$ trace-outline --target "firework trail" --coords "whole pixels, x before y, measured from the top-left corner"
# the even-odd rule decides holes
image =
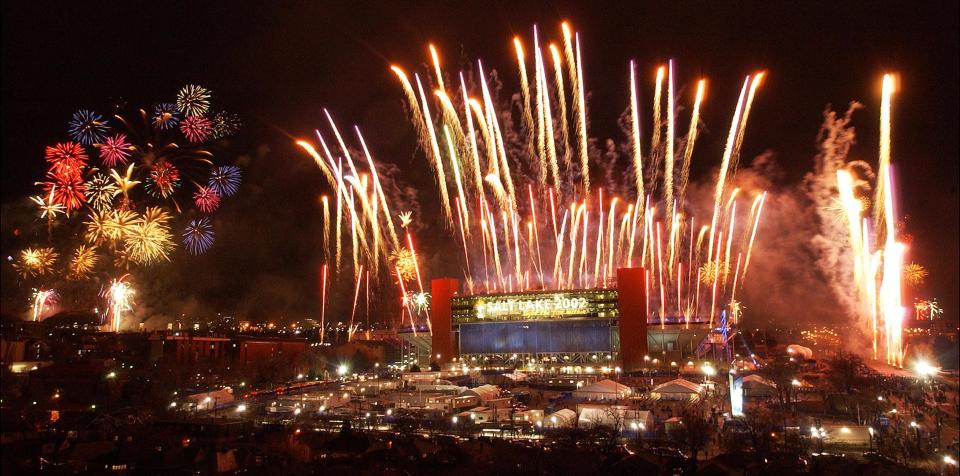
[[[324,343],[325,333],[326,298],[327,294],[328,270],[328,265],[324,262],[321,275],[321,315],[320,338],[321,345]]]
[[[522,107],[522,114],[523,122],[527,135],[527,147],[528,155],[533,156],[533,133],[534,129],[533,118],[531,110],[531,96],[525,61],[523,46],[519,37],[514,37],[514,44],[516,52],[521,87]],[[541,94],[539,90],[537,95]],[[540,102],[538,97],[538,104]]]
[[[890,74],[884,74],[882,81],[880,123],[879,170],[881,174],[885,173],[890,163],[891,108],[891,99],[895,90],[894,77]],[[878,233],[884,232],[886,227],[884,222],[886,215],[884,208],[887,202],[884,195],[888,193],[886,181],[881,179],[877,181],[873,203],[874,203],[873,221]]]
[[[631,122],[631,147],[636,185],[636,194],[639,199],[637,207],[642,207],[643,203],[642,199],[645,193],[643,170],[639,117],[639,101],[636,80],[635,65],[632,60],[630,63],[630,100]]]
[[[102,293],[107,302],[107,315],[109,319],[107,322],[110,330],[114,332],[119,332],[124,313],[131,311],[133,303],[132,300],[135,292],[131,285],[126,280],[130,274],[125,274],[118,279],[114,279],[108,288]]]
[[[323,242],[324,256],[325,260],[329,260],[330,250],[329,251],[330,241],[330,209],[328,196],[322,196],[323,218]]]
[[[823,142],[826,150],[819,159],[817,175],[812,179],[814,196],[818,203],[825,203],[829,199],[838,201],[844,213],[846,230],[838,229],[834,231],[841,237],[845,231],[846,247],[835,251],[824,246],[821,251],[834,251],[836,262],[846,262],[848,272],[829,276],[837,294],[848,307],[848,312],[866,327],[871,338],[874,358],[885,360],[890,365],[903,367],[904,349],[902,335],[903,320],[906,312],[902,302],[903,292],[904,259],[907,248],[897,237],[895,226],[896,220],[890,148],[891,101],[894,90],[892,75],[884,75],[883,80],[880,120],[881,139],[875,199],[872,204],[873,221],[867,219],[864,203],[867,199],[858,198],[860,179],[855,179],[848,164],[843,163],[854,137],[852,129],[847,127],[856,103],[842,120],[836,120],[832,112],[828,114],[825,122],[826,136]],[[836,192],[824,188],[819,177],[835,177]],[[821,226],[825,226],[830,222],[821,219]]]
[[[628,144],[635,176],[630,180],[632,196],[615,183],[604,183],[591,194],[586,108],[579,35],[565,23],[561,27],[563,50],[544,40],[535,27],[532,48],[526,51],[519,38],[512,39],[520,81],[520,121],[514,123],[507,112],[518,105],[515,98],[500,105],[493,97],[500,81],[477,60],[472,76],[478,80],[469,90],[463,70],[448,77],[460,77],[460,91],[453,95],[435,47],[429,46],[430,77],[436,76],[438,86],[430,102],[419,76],[414,74],[413,85],[399,65],[390,67],[400,82],[420,146],[434,175],[444,223],[463,248],[462,264],[470,293],[615,286],[616,267],[640,264],[650,273],[650,300],[661,324],[713,321],[721,311],[738,319],[741,307],[735,298],[738,287],[742,287],[759,227],[765,192],[752,190],[752,208],[737,207],[738,190],[726,190],[746,128],[746,117],[763,75],[748,76],[741,89],[729,131],[714,194],[711,222],[696,229],[694,217],[684,204],[706,81],[699,80],[688,131],[678,131],[675,66],[672,60],[658,71],[648,166],[654,181],[645,182],[636,65],[630,62]],[[304,141],[297,142],[314,160],[337,195],[337,209],[333,217],[324,201],[324,240],[328,239],[330,221],[346,218],[353,258],[355,316],[364,270],[369,270],[367,287],[382,281],[376,269],[383,264],[399,289],[402,314],[409,315],[413,327],[425,310],[423,280],[410,228],[410,216],[401,214],[406,241],[394,234],[390,199],[381,186],[376,163],[357,129],[366,164],[355,163],[330,118],[343,158],[334,158],[318,131],[321,153]],[[549,74],[541,43],[549,48],[554,70]],[[700,296],[702,285],[711,286],[710,304]],[[572,124],[567,124],[567,97],[572,98]],[[527,197],[518,202],[516,188],[526,185]],[[574,164],[569,140],[574,140],[579,163]],[[659,111],[665,99],[668,108],[662,125]],[[532,57],[532,76],[527,68],[527,53]],[[562,162],[557,155],[558,143],[564,148]],[[648,190],[659,190],[660,196],[647,195]],[[448,187],[454,187],[451,208]],[[341,272],[339,262],[332,272]]]
[[[666,205],[666,216],[673,216],[675,204],[674,201],[674,187],[673,183],[674,167],[674,120],[675,116],[674,111],[674,89],[673,60],[668,60],[667,88],[667,137],[665,151],[664,180],[664,201]],[[671,235],[672,237],[674,228],[671,223]]]
[[[695,143],[698,135],[700,110],[701,105],[705,91],[706,81],[701,79],[698,83],[694,105],[689,126],[687,138],[685,144],[678,194],[682,205],[686,192],[689,181],[689,175]]]
[[[35,322],[39,322],[43,317],[45,309],[49,306],[55,305],[59,297],[55,290],[51,289],[45,290],[36,290],[32,302],[32,320]]]

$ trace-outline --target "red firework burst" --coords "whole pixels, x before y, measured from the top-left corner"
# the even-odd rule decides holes
[[[189,116],[181,122],[180,127],[181,131],[190,142],[196,143],[205,141],[209,137],[213,130],[213,123],[208,119],[201,116]]]
[[[49,196],[52,189],[52,202],[60,205],[64,207],[67,213],[73,210],[81,208],[86,201],[85,190],[86,192],[86,185],[80,175],[66,175],[64,176],[56,176],[54,181],[48,181],[41,183],[47,196]]]
[[[195,204],[200,211],[204,213],[210,213],[214,211],[218,208],[220,201],[220,195],[213,188],[209,187],[199,186],[194,195]]]
[[[88,158],[84,149],[79,143],[70,141],[46,147],[45,154],[46,159],[51,165],[49,172],[50,175],[58,180],[69,181],[69,177],[81,177],[83,167],[87,164]]]
[[[99,155],[103,164],[108,167],[113,167],[117,165],[125,165],[129,162],[130,152],[133,147],[127,140],[127,136],[121,133],[111,137],[108,137],[99,149]]]
[[[150,171],[147,186],[148,191],[157,196],[165,198],[172,194],[175,188],[180,185],[180,174],[178,169],[172,164],[168,162],[162,162],[153,166]]]

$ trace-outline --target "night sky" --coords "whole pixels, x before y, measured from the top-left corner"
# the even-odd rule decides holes
[[[322,176],[310,159],[294,148],[291,137],[306,137],[321,123],[324,106],[345,126],[359,124],[377,160],[398,164],[405,171],[403,178],[420,189],[424,215],[436,210],[435,190],[426,177],[427,166],[403,108],[403,93],[388,64],[424,71],[427,41],[437,44],[448,72],[478,58],[500,72],[508,92],[519,90],[511,37],[519,33],[529,42],[534,23],[550,38],[559,38],[559,22],[567,18],[581,34],[591,136],[623,140],[615,122],[628,103],[628,60],[636,59],[643,77],[644,108],[648,109],[655,67],[670,57],[677,61],[678,85],[690,88],[701,75],[709,78],[704,128],[694,159],[695,179],[707,179],[719,163],[725,132],[744,75],[762,68],[769,72],[752,110],[742,161],[772,150],[783,173],[776,183],[783,188],[796,187],[813,165],[817,133],[826,104],[842,110],[851,99],[866,105],[854,118],[859,141],[851,156],[876,164],[881,73],[899,72],[900,89],[894,103],[893,156],[900,193],[900,215],[908,215],[907,229],[912,236],[911,257],[931,272],[921,294],[939,298],[947,316],[956,318],[958,306],[958,160],[958,2],[808,2],[783,9],[780,2],[666,2],[670,6],[589,2],[570,7],[558,2],[296,2],[243,5],[239,2],[19,2],[3,2],[3,256],[30,244],[13,237],[10,215],[22,205],[44,173],[43,146],[66,139],[66,124],[72,112],[83,107],[105,110],[110,102],[121,99],[144,106],[172,97],[184,83],[197,83],[212,89],[217,103],[239,114],[245,125],[228,149],[246,169],[241,195],[215,216],[219,242],[209,254],[156,268],[156,287],[202,308],[260,317],[318,314],[317,268],[321,260],[319,195],[325,192]],[[438,233],[422,233],[432,276],[458,272]],[[25,304],[11,301],[5,271],[3,313],[21,313]],[[182,303],[173,298],[152,302],[159,312],[174,313]],[[748,315],[772,312],[747,302]]]

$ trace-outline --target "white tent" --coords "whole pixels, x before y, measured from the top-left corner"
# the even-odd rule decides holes
[[[579,404],[578,409],[579,414],[578,421],[578,427],[585,428],[590,428],[598,426],[615,427],[622,431],[630,430],[634,431],[652,429],[654,424],[652,412],[632,409],[622,405],[588,404]]]
[[[483,385],[465,390],[459,395],[463,396],[468,395],[473,395],[478,397],[481,403],[484,403],[499,398],[500,394],[500,389],[496,385]]]
[[[804,359],[813,359],[813,351],[808,347],[803,346],[795,344],[792,344],[787,346],[786,350],[790,355]]]
[[[744,377],[741,379],[744,397],[773,397],[777,395],[777,385],[773,382],[764,378],[761,375],[753,374]]]
[[[577,420],[577,414],[573,410],[567,409],[562,409],[549,415],[544,421],[544,425],[548,428],[566,428],[573,427]]]
[[[656,399],[667,400],[688,400],[696,398],[703,392],[702,387],[682,378],[679,378],[659,385],[651,391],[651,396]]]
[[[606,379],[579,389],[573,393],[573,398],[593,400],[619,400],[627,397],[632,393],[630,388],[624,385],[609,379]]]

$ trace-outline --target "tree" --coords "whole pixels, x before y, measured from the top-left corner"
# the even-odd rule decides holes
[[[692,460],[696,461],[698,453],[705,448],[710,439],[711,424],[698,413],[693,413],[682,417],[683,424],[682,441],[688,448],[691,453]]]
[[[861,377],[860,370],[863,364],[859,357],[853,354],[845,353],[839,353],[828,362],[831,370],[828,374],[828,378],[835,388],[847,394],[851,393],[852,389],[856,387]]]
[[[782,409],[785,404],[790,402],[793,388],[793,382],[797,373],[797,369],[795,363],[779,361],[770,364],[762,368],[759,372],[760,375],[776,384],[777,396]]]

